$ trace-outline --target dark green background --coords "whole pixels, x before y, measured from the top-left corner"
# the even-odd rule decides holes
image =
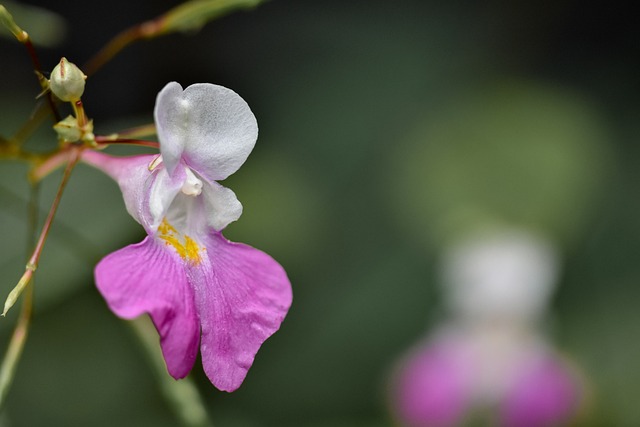
[[[573,358],[590,380],[592,401],[583,424],[629,426],[640,424],[640,358],[638,301],[640,297],[640,204],[638,200],[640,42],[633,13],[614,6],[588,6],[580,2],[346,1],[279,1],[215,21],[196,34],[174,35],[133,45],[88,81],[83,101],[99,135],[150,121],[156,93],[171,79],[181,83],[210,82],[233,88],[249,103],[258,119],[260,135],[256,149],[238,173],[225,181],[245,206],[245,214],[224,234],[268,252],[284,265],[294,286],[294,304],[280,331],[263,346],[243,386],[233,394],[218,393],[205,379],[198,362],[193,374],[217,426],[390,426],[384,385],[393,361],[442,317],[437,277],[437,254],[450,237],[486,218],[504,213],[508,222],[538,227],[557,240],[564,259],[563,272],[547,323],[555,343]],[[105,254],[142,238],[142,229],[126,214],[117,187],[98,172],[81,165],[72,178],[44,254],[36,283],[36,312],[30,336],[0,426],[172,426],[177,424],[155,385],[153,374],[126,325],[109,312],[93,285],[92,266]],[[39,51],[45,69],[52,69],[61,55],[80,65],[117,31],[162,13],[179,2],[118,0],[106,2],[57,1],[51,9],[68,19],[64,44]],[[22,273],[27,228],[25,218],[28,193],[23,164],[0,163],[0,294],[7,294]],[[9,136],[30,113],[38,89],[25,51],[17,42],[0,38],[0,135]],[[536,138],[559,134],[585,142],[555,153],[553,144],[541,154]],[[489,195],[470,202],[465,195],[465,176],[484,177],[483,168],[492,172],[488,181],[467,181]],[[485,136],[504,131],[504,137],[488,150],[466,138],[481,128]],[[523,166],[511,171],[509,155],[502,157],[511,137],[530,125],[526,138],[516,142],[513,158]],[[60,176],[56,173],[41,186],[41,207],[46,212]],[[54,135],[46,129],[29,143],[38,148],[54,147]],[[5,344],[16,317],[16,309],[0,322],[0,338]],[[523,172],[527,191],[511,191],[503,184]],[[548,167],[556,167],[557,178],[542,186]],[[505,88],[519,88],[501,102],[496,94]],[[460,205],[473,213],[457,220]],[[521,147],[535,147],[529,162]],[[440,143],[445,152],[422,150]],[[558,192],[546,199],[548,187]]]

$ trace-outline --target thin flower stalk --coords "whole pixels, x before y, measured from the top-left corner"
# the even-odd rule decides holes
[[[110,140],[113,141],[121,139],[134,139],[146,137],[156,135],[156,129],[154,123],[150,123],[150,124],[138,126],[133,128],[128,129],[106,136],[101,137],[106,141]]]
[[[16,372],[17,366],[24,348],[28,334],[32,316],[33,304],[33,283],[25,288],[21,310],[4,358],[0,367],[0,412],[4,405],[5,400]],[[37,199],[38,191],[38,185],[32,185],[31,196],[29,206],[29,227],[31,231],[29,235],[35,238],[35,234],[37,225],[38,209]],[[31,240],[28,245],[30,247],[34,246]]]
[[[263,0],[192,0],[179,5],[160,16],[156,18],[131,27],[121,32],[112,39],[91,59],[82,68],[88,76],[93,74],[97,71],[127,46],[139,40],[150,39],[177,31],[197,30],[207,22],[237,9],[255,7]]]
[[[204,404],[195,384],[189,377],[176,381],[166,374],[166,368],[155,328],[153,324],[148,317],[142,316],[128,323],[150,362],[164,397],[170,404],[176,416],[184,427],[214,427],[205,408]]]
[[[105,148],[111,144],[126,145],[134,145],[148,147],[158,149],[160,145],[156,142],[152,141],[137,139],[123,138],[119,138],[114,139],[110,136],[96,136],[95,141],[99,148]]]
[[[46,88],[44,86],[45,79],[42,78],[42,69],[34,46],[29,35],[26,31],[16,24],[12,16],[4,6],[0,5],[0,20],[5,27],[9,29],[9,30],[19,42],[23,44],[27,50],[33,65],[34,70],[39,83],[42,89],[46,92]],[[50,93],[46,93],[46,97],[50,110],[53,115],[56,122],[60,121],[60,116],[55,104],[54,100]]]
[[[30,282],[37,268],[40,257],[61,198],[73,170],[80,158],[82,147],[76,147],[71,153],[62,179],[38,240],[36,244],[33,252],[27,263],[25,272],[14,289],[9,294],[6,300],[3,311],[2,316],[5,316],[8,311],[15,303]]]

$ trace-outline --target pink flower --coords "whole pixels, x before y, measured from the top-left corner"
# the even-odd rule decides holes
[[[220,231],[241,216],[242,206],[232,191],[217,183],[238,170],[254,147],[258,131],[256,120],[246,102],[232,90],[212,84],[195,84],[184,89],[177,83],[171,82],[158,94],[154,113],[161,154],[127,157],[114,157],[92,151],[85,151],[83,160],[105,172],[117,181],[122,191],[127,210],[145,229],[148,235],[142,242],[128,246],[105,257],[94,270],[97,286],[113,313],[128,320],[148,312],[157,329],[168,371],[175,379],[184,378],[192,369],[199,347],[205,374],[219,390],[234,391],[241,385],[261,344],[278,329],[291,304],[292,295],[290,283],[283,268],[267,254],[251,247],[226,240]]]
[[[546,240],[523,231],[505,230],[499,233],[486,234],[459,241],[448,249],[442,261],[443,291],[452,316],[434,331],[426,343],[422,343],[401,361],[395,374],[390,397],[395,416],[404,427],[453,427],[478,423],[501,427],[547,427],[565,425],[574,419],[582,401],[582,383],[574,368],[567,364],[551,347],[538,328],[556,279],[558,263],[556,251]]]
[[[404,427],[453,427],[463,425],[474,411],[491,413],[491,425],[503,427],[546,427],[566,425],[574,418],[580,401],[580,388],[578,380],[570,368],[548,348],[538,343],[520,348],[502,348],[512,353],[508,356],[495,354],[496,349],[488,349],[466,332],[448,331],[413,351],[402,363],[396,373],[392,392],[393,408],[396,416]]]

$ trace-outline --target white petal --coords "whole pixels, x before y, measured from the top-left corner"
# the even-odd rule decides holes
[[[183,92],[182,88],[177,82],[170,82],[161,90],[157,96],[154,114],[158,137],[160,141],[160,149],[164,163],[170,174],[172,174],[179,161],[184,149],[186,141],[181,128],[186,126],[188,112],[184,104],[181,100]]]
[[[247,103],[236,92],[221,86],[205,83],[191,85],[182,91],[179,84],[171,82],[158,95],[155,111],[156,126],[165,164],[170,174],[174,173],[175,168],[181,157],[186,163],[209,181],[224,179],[237,170],[244,162],[254,147],[258,132],[257,122]]]
[[[169,208],[180,191],[183,186],[186,179],[184,168],[179,168],[176,170],[181,172],[179,176],[170,176],[165,168],[160,168],[156,170],[148,195],[148,205],[150,217],[148,221],[150,229],[155,231],[158,227],[166,215]]]
[[[224,229],[228,224],[237,220],[242,215],[242,206],[233,191],[215,182],[212,182],[204,187],[202,195],[204,197],[205,207],[207,214],[207,224],[212,227],[217,231]]]
[[[507,230],[493,234],[478,235],[461,242],[450,248],[443,259],[443,278],[447,295],[452,306],[459,314],[477,319],[498,318],[529,322],[536,320],[543,314],[556,282],[558,273],[558,256],[552,243],[540,237],[522,230]]]

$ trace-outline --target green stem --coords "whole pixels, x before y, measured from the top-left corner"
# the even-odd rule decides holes
[[[96,54],[85,64],[82,67],[83,72],[88,76],[92,75],[96,72],[123,49],[130,44],[140,39],[144,38],[144,34],[142,25],[137,25],[121,32],[112,39]]]
[[[4,6],[0,4],[0,23],[7,27],[11,33],[15,36],[18,41],[24,45],[27,50],[33,65],[33,67],[41,89],[45,89],[40,62],[38,58],[37,53],[28,33],[18,26],[11,15]],[[62,120],[56,107],[55,102],[50,92],[46,94],[46,95],[51,112],[57,122]]]
[[[128,45],[141,39],[150,39],[177,31],[184,31],[197,30],[209,21],[238,9],[246,8],[252,8],[258,5],[263,0],[191,0],[182,3],[156,18],[131,27],[118,34],[112,39],[81,68],[87,76],[92,75]]]
[[[18,363],[22,354],[27,338],[32,315],[33,301],[33,282],[25,288],[21,310],[4,358],[0,367],[0,412],[4,405],[11,385],[16,372]],[[38,207],[38,186],[34,185],[32,188],[29,206],[29,247],[35,246],[35,235],[37,227]]]
[[[157,331],[148,317],[144,316],[129,322],[150,362],[164,397],[171,406],[176,416],[184,427],[213,427],[197,388],[191,379],[187,377],[178,381],[168,375],[166,367],[159,344]]]
[[[50,111],[53,115],[54,123],[61,121],[61,116],[57,108],[55,100],[51,92],[46,89],[45,85],[45,81],[41,77],[43,76],[41,66],[35,49],[29,37],[25,42],[23,42],[28,51],[29,55],[31,59],[38,82],[42,90],[47,90],[45,94]]]
[[[27,263],[25,272],[18,283],[10,293],[5,303],[2,316],[5,316],[9,309],[14,305],[18,298],[28,286],[37,268],[41,254],[60,201],[74,167],[80,159],[82,147],[75,147],[70,153],[69,159],[56,195],[44,224],[38,240],[36,244],[33,252]]]

